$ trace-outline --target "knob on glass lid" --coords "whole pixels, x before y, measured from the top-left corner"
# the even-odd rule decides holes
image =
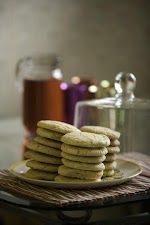
[[[132,73],[128,72],[121,72],[116,75],[114,84],[117,94],[115,95],[115,99],[114,103],[116,107],[131,108],[129,107],[135,108],[139,108],[143,109],[150,108],[150,101],[146,99],[143,99],[137,98],[134,96],[134,92],[136,85],[136,78]]]
[[[115,84],[114,82],[115,88],[118,94],[122,94],[127,96],[130,95],[132,96],[130,97],[134,97],[134,94],[133,94],[136,84],[136,80],[135,76],[131,73],[127,72],[121,72],[117,74],[115,78]]]
[[[116,75],[114,85],[117,93],[115,97],[116,98],[116,102],[115,103],[116,107],[120,107],[124,105],[124,107],[128,107],[128,105],[130,105],[129,107],[133,104],[133,100],[135,100],[134,91],[136,84],[136,78],[132,73],[126,72],[121,72]]]

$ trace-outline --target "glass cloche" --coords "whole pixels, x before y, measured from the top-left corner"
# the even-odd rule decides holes
[[[140,99],[135,97],[133,92],[136,85],[136,80],[135,76],[131,73],[120,72],[115,79],[115,88],[117,93],[114,97],[108,98],[96,99],[85,101],[79,101],[76,105],[75,110],[75,114],[74,125],[79,128],[84,125],[91,125],[108,127],[115,130],[119,131],[121,134],[120,141],[121,145],[120,146],[121,152],[128,152],[135,151],[150,154],[150,146],[149,142],[150,136],[150,100],[144,99]]]

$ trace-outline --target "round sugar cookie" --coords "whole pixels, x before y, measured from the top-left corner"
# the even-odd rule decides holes
[[[75,169],[84,170],[96,171],[100,171],[105,169],[105,167],[103,163],[91,163],[93,164],[87,163],[77,162],[73,161],[63,158],[62,159],[62,163],[67,167]]]
[[[110,142],[110,146],[119,146],[120,144],[119,140],[115,139],[111,139]]]
[[[106,153],[106,157],[105,162],[109,162],[117,160],[116,159],[116,154],[114,153],[108,153],[107,155]]]
[[[107,154],[108,152],[107,148],[105,147],[101,147],[89,148],[76,146],[70,145],[63,143],[61,147],[61,149],[62,151],[67,153],[70,154],[78,156],[97,156],[99,157]]]
[[[48,163],[44,163],[33,160],[29,160],[26,162],[26,166],[31,168],[33,169],[37,169],[42,171],[57,172],[58,172],[58,169],[59,165],[52,164]]]
[[[79,162],[83,162],[91,164],[92,163],[99,163],[103,162],[106,158],[106,157],[105,155],[101,156],[91,156],[93,157],[87,156],[81,156],[69,154],[65,152],[61,152],[61,156],[66,159]]]
[[[28,143],[27,143],[26,147],[29,149],[34,150],[32,151],[40,152],[45,154],[54,156],[59,157],[61,157],[61,150],[59,149],[54,148],[43,145],[35,142],[36,141],[32,141]]]
[[[120,137],[120,133],[117,131],[115,131],[109,128],[98,126],[82,126],[80,129],[81,131],[94,133],[97,134],[103,134],[107,136],[111,139],[118,139]]]
[[[82,179],[76,178],[66,177],[61,175],[57,175],[59,176],[56,176],[54,180],[56,181],[54,182],[67,182],[72,183],[76,183],[80,182],[78,183],[85,182],[99,182],[102,180],[100,179],[94,179],[96,180],[92,179],[94,180],[88,179]]]
[[[89,147],[105,147],[110,145],[110,140],[106,135],[100,134],[102,135],[92,133],[84,132],[71,132],[69,133],[68,133],[63,136],[62,135],[61,141],[67,144],[74,145],[72,146]]]
[[[60,149],[62,144],[62,142],[50,139],[42,137],[36,137],[35,136],[34,141],[40,144],[44,144],[43,145],[58,149]]]
[[[25,177],[33,179],[42,180],[53,181],[54,179],[58,174],[56,173],[49,172],[37,170],[35,169],[30,169],[26,172]]]
[[[63,165],[61,165],[58,170],[58,174],[64,176],[73,178],[84,179],[92,180],[99,179],[102,177],[103,173],[103,171],[94,171],[82,170],[70,168]]]
[[[33,150],[25,152],[24,157],[28,159],[32,159],[36,161],[46,163],[50,163],[60,165],[62,164],[61,158],[53,156],[47,155],[39,152],[31,151]]]
[[[117,165],[117,162],[115,161],[111,161],[113,162],[104,162],[105,168],[105,170],[111,170],[114,169],[112,170],[116,169]]]
[[[115,171],[112,169],[108,170],[104,170],[103,173],[103,177],[108,177],[113,176]]]
[[[109,146],[107,147],[108,153],[119,153],[120,152],[120,148],[118,146],[112,147],[114,146]]]
[[[39,136],[47,138],[58,141],[61,141],[62,135],[64,135],[55,131],[51,131],[47,129],[43,128],[37,128],[37,130],[36,131]]]
[[[37,125],[39,127],[54,131],[64,134],[68,133],[73,131],[80,132],[80,130],[74,126],[70,124],[58,121],[50,120],[42,120],[38,122]]]

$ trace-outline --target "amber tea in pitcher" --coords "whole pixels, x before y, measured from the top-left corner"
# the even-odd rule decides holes
[[[23,122],[26,136],[34,135],[36,131],[38,121],[44,119],[48,119],[61,121],[63,120],[62,99],[63,98],[61,89],[60,88],[60,83],[62,83],[58,80],[53,79],[49,80],[30,80],[26,79],[25,78],[23,88],[24,86],[23,103]]]

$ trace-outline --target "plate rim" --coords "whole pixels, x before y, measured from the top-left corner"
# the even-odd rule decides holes
[[[68,186],[73,186],[73,185],[77,186],[81,185],[86,186],[92,184],[97,184],[97,186],[102,183],[105,184],[110,184],[115,183],[120,181],[120,185],[122,183],[124,183],[137,176],[142,173],[142,167],[138,164],[130,160],[123,159],[118,157],[116,160],[116,161],[120,161],[124,162],[129,163],[137,167],[139,170],[138,172],[126,177],[120,178],[122,179],[109,180],[93,182],[61,182],[51,181],[41,180],[37,179],[27,178],[19,173],[15,172],[14,170],[17,166],[24,165],[25,165],[26,162],[30,160],[31,159],[25,160],[23,160],[15,163],[11,165],[9,170],[11,174],[23,181],[27,182],[28,183],[51,188],[57,188],[58,190],[58,187],[54,187],[54,186],[58,186],[59,184],[64,185],[66,185],[66,189],[70,187]],[[52,186],[49,185],[52,184]],[[106,186],[104,186],[104,187],[108,187]],[[102,187],[103,189],[103,185]],[[71,189],[73,189],[72,187]],[[114,185],[115,187],[115,184]]]

